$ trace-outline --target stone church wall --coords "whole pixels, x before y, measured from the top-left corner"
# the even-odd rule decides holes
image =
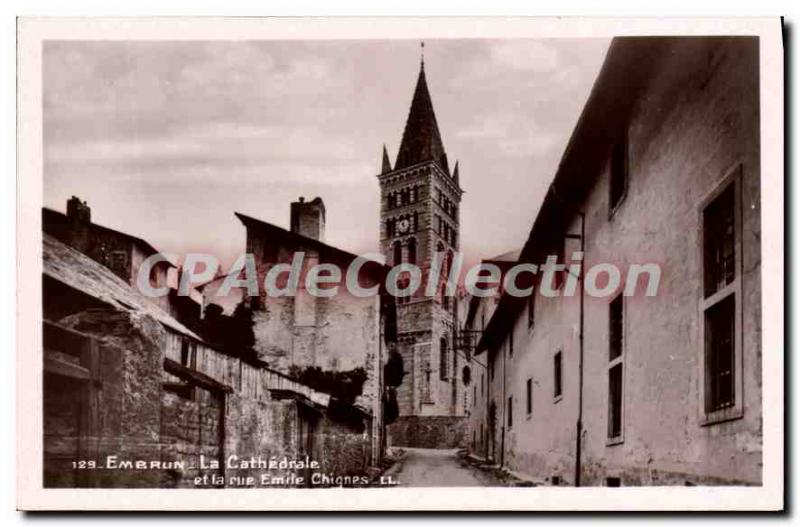
[[[434,448],[465,448],[467,444],[467,423],[465,417],[445,416],[428,416],[411,415],[399,417],[394,423],[389,426],[390,446],[395,447]]]

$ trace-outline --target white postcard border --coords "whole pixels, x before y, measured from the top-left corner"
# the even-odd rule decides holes
[[[784,474],[784,213],[783,50],[780,18],[614,18],[184,18],[23,18],[18,22],[18,204],[17,261],[18,307],[17,330],[17,507],[24,510],[559,510],[773,510],[783,508]],[[626,35],[756,35],[760,37],[761,106],[762,290],[763,487],[718,487],[562,488],[548,487],[526,488],[258,489],[201,490],[197,489],[42,489],[42,353],[41,316],[41,246],[42,169],[41,42],[48,39],[105,40],[390,39],[485,38],[577,38],[621,36]]]

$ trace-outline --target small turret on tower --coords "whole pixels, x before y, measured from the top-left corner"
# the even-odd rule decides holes
[[[382,164],[381,175],[392,171],[392,166],[388,154],[387,149],[385,143],[383,146],[383,151]]]

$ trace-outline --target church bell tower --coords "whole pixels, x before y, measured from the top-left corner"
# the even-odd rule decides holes
[[[398,326],[398,350],[403,358],[406,375],[398,391],[399,419],[389,428],[393,445],[449,447],[447,434],[432,432],[431,426],[446,426],[449,419],[464,419],[463,390],[459,372],[464,360],[451,349],[457,324],[457,297],[447,295],[445,289],[446,278],[459,250],[460,242],[459,214],[462,191],[459,182],[458,162],[451,170],[440,134],[427,83],[423,57],[400,146],[393,167],[385,145],[383,149],[381,171],[378,177],[381,195],[380,226],[380,247],[388,265],[413,264],[422,270],[422,282],[415,294],[405,298],[397,298]],[[431,273],[437,286],[435,295],[427,297],[426,292]],[[436,273],[435,258],[440,264],[440,272]]]

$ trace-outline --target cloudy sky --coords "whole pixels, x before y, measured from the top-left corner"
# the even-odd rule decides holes
[[[288,228],[290,202],[300,196],[324,198],[327,210],[326,242],[357,253],[375,252],[378,239],[379,196],[377,179],[384,142],[394,163],[418,72],[420,56],[419,42],[406,40],[351,41],[47,42],[44,48],[44,205],[64,212],[66,200],[74,194],[89,202],[95,222],[145,238],[163,251],[183,254],[188,251],[212,252],[228,263],[244,250],[244,229],[232,212],[239,211]],[[604,58],[608,40],[435,40],[425,42],[426,76],[451,167],[458,159],[464,195],[461,211],[462,249],[469,261],[495,255],[521,246]]]

